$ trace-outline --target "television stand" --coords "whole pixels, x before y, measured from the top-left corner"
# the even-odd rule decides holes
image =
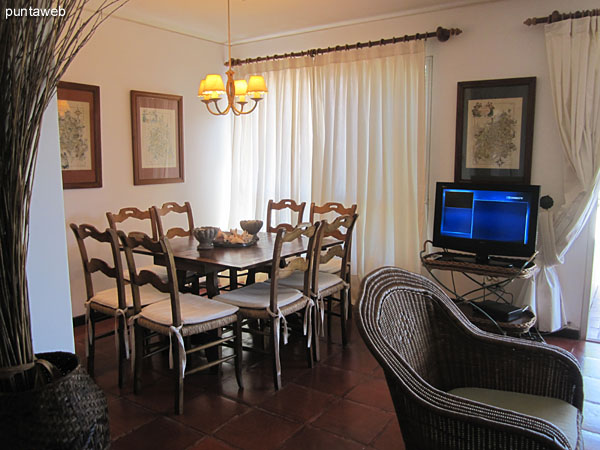
[[[452,295],[463,312],[471,312],[478,309],[476,306],[479,301],[493,300],[503,303],[512,304],[512,294],[506,291],[506,287],[516,279],[525,279],[533,276],[537,268],[533,260],[535,254],[527,260],[513,258],[489,257],[485,264],[478,263],[475,255],[445,252],[426,253],[426,245],[432,241],[426,241],[420,255],[422,264],[436,282]],[[518,320],[513,327],[513,321],[507,322],[499,322],[489,317],[477,317],[477,314],[466,314],[472,322],[488,331],[499,331],[503,334],[526,335],[535,323],[535,315],[528,310],[525,321]],[[456,272],[470,280],[476,286],[459,293],[454,281],[454,277],[451,285],[440,280],[433,271],[437,270]],[[480,326],[482,320],[490,325],[485,327]],[[476,278],[478,274],[482,279]]]

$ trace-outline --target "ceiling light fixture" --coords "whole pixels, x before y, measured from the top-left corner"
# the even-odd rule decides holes
[[[256,108],[259,102],[267,91],[266,83],[262,76],[250,76],[247,83],[245,79],[239,80],[234,80],[234,71],[232,70],[231,47],[230,18],[230,0],[228,0],[228,8],[227,12],[228,24],[228,60],[227,81],[225,85],[221,76],[217,74],[208,74],[205,79],[201,81],[198,92],[198,97],[201,97],[209,112],[214,115],[227,115],[230,111],[237,115],[244,115],[253,112]],[[224,110],[220,110],[218,102],[224,93],[227,98],[227,106]],[[247,97],[254,101],[252,108],[246,111],[243,110],[247,102]],[[211,110],[211,104],[215,106]]]

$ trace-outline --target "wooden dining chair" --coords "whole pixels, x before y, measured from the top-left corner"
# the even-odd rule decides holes
[[[349,304],[349,282],[345,281],[349,278],[346,273],[349,267],[347,263],[350,252],[352,233],[358,214],[339,216],[329,224],[325,221],[321,222],[323,237],[341,235],[345,236],[342,243],[324,249],[320,246],[316,249],[318,253],[313,264],[313,271],[311,285],[311,290],[319,315],[318,319],[321,325],[325,315],[327,316],[327,328],[328,338],[331,338],[331,326],[332,316],[340,317],[342,342],[345,347],[347,343],[347,327]],[[342,261],[340,273],[336,274],[320,271],[320,265],[325,264],[335,257],[339,257]],[[296,272],[289,277],[281,281],[282,285],[297,289],[304,284],[303,274]],[[333,302],[339,303],[339,308],[336,312],[333,307]],[[339,298],[334,297],[339,294]]]
[[[141,393],[142,360],[162,351],[169,350],[170,361],[175,363],[174,377],[175,381],[175,414],[183,414],[184,377],[233,359],[238,385],[243,388],[241,373],[242,356],[240,320],[238,318],[238,307],[219,301],[179,292],[174,259],[168,237],[162,237],[157,241],[138,233],[126,235],[121,230],[118,234],[125,252],[133,291],[133,305],[135,313],[133,317],[133,329],[135,354],[134,363],[134,393]],[[157,274],[149,270],[136,268],[134,250],[139,248],[151,252],[165,261],[168,277],[167,283],[163,282]],[[188,367],[188,356],[202,350],[216,350],[218,346],[232,344],[235,353],[222,357],[218,351],[217,359],[202,363],[193,368]],[[140,301],[141,290],[148,285],[168,295],[167,300],[142,308]],[[184,338],[212,331],[218,331],[216,340],[193,346],[194,340]],[[151,341],[153,332],[168,337],[171,344],[166,346]],[[233,332],[225,337],[219,332],[225,327]]]
[[[154,207],[156,214],[156,222],[158,235],[159,237],[166,236],[167,238],[192,236],[194,228],[194,223],[192,211],[190,203],[186,201],[182,206],[175,202],[165,202],[160,208]],[[177,227],[167,228],[165,231],[165,225],[163,222],[163,218],[169,214],[185,214],[187,219],[188,228]]]
[[[270,352],[272,360],[274,385],[277,390],[281,388],[280,336],[280,327],[284,327],[284,343],[287,342],[287,317],[297,313],[302,316],[303,330],[306,337],[308,367],[313,366],[313,345],[318,345],[314,311],[314,304],[310,292],[310,280],[314,258],[314,249],[320,236],[320,225],[302,224],[290,231],[278,229],[274,246],[270,280],[252,284],[219,295],[214,299],[236,306],[240,308],[240,314],[247,322],[259,320],[268,325],[270,340]],[[285,243],[304,237],[309,240],[307,253],[302,256],[286,258],[284,265],[281,257],[282,249]],[[290,288],[284,286],[279,282],[296,271],[303,272],[304,282],[300,289]],[[257,329],[244,327],[244,331],[256,334]]]
[[[287,231],[290,231],[303,222],[303,215],[306,204],[306,202],[298,203],[291,199],[285,199],[275,202],[271,199],[268,203],[267,212],[267,220],[266,231],[276,233],[279,229],[283,229]],[[291,223],[281,223],[273,224],[272,220],[273,212],[285,210],[288,209],[292,212],[297,214],[297,219],[295,224]]]
[[[116,231],[134,232],[148,235],[147,230],[149,230],[153,239],[157,239],[158,233],[157,219],[151,208],[143,211],[135,207],[127,207],[120,209],[118,213],[106,212],[106,214],[110,228]],[[154,264],[150,264],[143,267],[160,275],[164,282],[167,278],[166,267]],[[129,273],[127,268],[124,269],[124,279],[129,282]]]
[[[151,215],[155,220],[158,237],[166,237],[170,239],[176,237],[188,237],[193,236],[194,224],[192,209],[190,203],[186,201],[182,206],[175,202],[166,202],[160,208],[155,206],[150,207]],[[178,274],[179,286],[183,292],[190,292],[195,294],[199,294],[203,277],[191,272],[181,272]],[[164,226],[166,225],[163,218],[170,214],[186,215],[187,225],[187,230],[177,225],[170,228]]]
[[[310,208],[309,219],[312,224],[317,220],[326,220],[331,221],[340,215],[355,215],[358,205],[354,204],[349,207],[337,202],[328,202],[322,205],[317,205],[312,201]],[[334,257],[329,262],[320,265],[320,271],[336,274],[340,275],[342,259],[338,257]],[[347,279],[345,280],[348,284],[348,297],[351,302],[352,296],[350,285],[351,281],[351,248],[348,248],[348,253],[346,273]],[[343,231],[338,229],[330,235],[344,241],[346,237]],[[353,316],[351,304],[348,310],[349,317]]]
[[[124,364],[129,352],[128,328],[127,319],[133,312],[133,299],[131,287],[125,283],[117,233],[109,228],[101,232],[91,225],[86,224],[78,225],[71,223],[70,227],[74,232],[83,264],[83,271],[86,288],[86,325],[87,335],[86,344],[87,366],[88,373],[93,377],[94,373],[95,341],[101,338],[115,335],[117,340],[118,358],[118,384],[121,389],[123,385],[124,371]],[[140,307],[166,299],[168,296],[148,286],[138,292]],[[99,272],[114,280],[115,287],[96,292],[94,288],[92,273]],[[115,322],[114,330],[97,336],[95,330],[95,323],[104,316],[113,317]],[[112,257],[111,263],[101,259],[97,256],[105,245],[110,246]],[[90,253],[85,243],[89,240],[94,241],[94,257],[90,257]]]

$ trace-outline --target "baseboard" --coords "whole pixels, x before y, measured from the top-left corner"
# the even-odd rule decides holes
[[[77,316],[74,316],[73,319],[73,327],[75,327],[80,326],[85,324],[85,315],[81,315]]]
[[[568,328],[564,328],[562,329],[557,331],[549,334],[548,336],[565,338],[570,339],[579,340],[581,335],[579,330]]]

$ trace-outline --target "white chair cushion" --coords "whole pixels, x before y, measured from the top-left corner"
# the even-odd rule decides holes
[[[577,443],[577,438],[578,410],[570,404],[560,399],[513,392],[479,388],[465,387],[450,390],[449,393],[457,396],[504,409],[513,411],[545,420],[551,423],[561,431],[567,438],[571,445],[571,448],[575,448]]]
[[[179,294],[181,312],[181,316],[183,325],[189,325],[201,323],[222,318],[234,314],[238,311],[237,307],[217,301],[191,294]],[[141,313],[142,317],[153,322],[164,325],[173,325],[172,316],[171,303],[170,299],[150,305],[143,309]]]
[[[319,271],[318,282],[318,291],[320,292],[342,282],[342,279],[338,276],[331,273],[323,272]],[[304,286],[304,272],[300,271],[296,271],[291,275],[285,278],[279,280],[279,284],[285,286],[293,288],[300,290],[303,290]]]
[[[215,297],[215,299],[226,303],[244,308],[255,309],[265,309],[269,307],[270,303],[270,283],[266,282],[261,282],[248,285],[242,288],[233,290]],[[296,289],[291,288],[280,285],[278,288],[278,294],[277,303],[280,308],[292,303],[302,298],[302,293]]]
[[[140,268],[136,267],[137,272],[139,273],[143,270],[147,270],[152,272],[156,274],[163,283],[168,283],[168,275],[167,270],[165,266],[156,265],[152,264]],[[129,269],[124,269],[123,274],[125,281],[130,281]]]
[[[320,264],[319,267],[319,271],[322,272],[332,273],[333,274],[338,273],[341,271],[341,267],[342,259],[338,257],[335,257],[331,259],[331,260],[324,264]]]
[[[117,287],[105,290],[97,293],[91,300],[91,302],[96,303],[109,308],[118,309],[118,300]],[[140,288],[140,297],[142,306],[151,304],[162,300],[169,299],[169,293],[163,293],[157,290],[150,285],[145,285]],[[124,287],[126,299],[126,304],[128,308],[133,308],[133,297],[131,287],[129,284]]]

